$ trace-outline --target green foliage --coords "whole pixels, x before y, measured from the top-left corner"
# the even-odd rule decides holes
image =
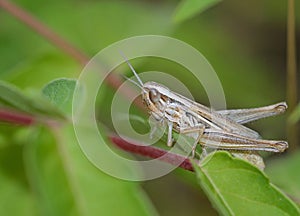
[[[284,85],[280,67],[282,63],[277,59],[272,59],[272,55],[284,56],[278,52],[274,35],[284,29],[286,15],[283,1],[279,7],[276,1],[247,2],[247,8],[243,2],[228,3],[217,15],[209,12],[189,20],[193,16],[220,2],[220,0],[183,0],[176,10],[174,17],[176,23],[172,23],[172,12],[176,2],[122,1],[87,1],[55,0],[48,4],[41,1],[15,1],[28,10],[66,40],[91,56],[111,43],[131,36],[147,34],[162,34],[178,38],[190,44],[205,55],[214,67],[223,85],[229,107],[246,107],[264,105],[282,100],[284,96]],[[55,130],[37,126],[26,128],[0,123],[0,215],[113,215],[121,213],[125,215],[153,215],[157,213],[138,183],[125,182],[108,176],[97,169],[85,158],[78,145],[71,125],[63,120]],[[0,17],[2,21],[0,30],[1,53],[0,78],[11,83],[0,82],[0,106],[51,119],[54,116],[70,116],[72,92],[76,81],[67,78],[76,78],[82,69],[80,64],[7,13],[1,13]],[[271,184],[275,183],[296,200],[300,199],[298,163],[299,154],[267,165],[267,173],[271,181],[254,167],[225,153],[218,153],[197,170],[199,181],[218,210],[225,213],[230,210],[236,213],[258,213],[259,209],[269,215],[278,211],[282,213],[299,214],[294,204]],[[157,70],[172,74],[186,84],[198,102],[205,103],[206,94],[200,83],[194,82],[184,68],[159,59],[145,59],[138,66],[139,72]],[[263,136],[271,139],[284,136],[284,126],[278,118],[250,126],[259,129]],[[104,97],[101,96],[97,115],[102,124],[109,125],[110,117],[110,106],[103,107],[103,101],[108,105],[114,93],[110,87],[104,86]],[[178,204],[188,216],[192,210],[177,202],[175,197],[183,196],[187,199],[197,199],[200,192],[193,186],[196,197],[192,197],[176,187],[166,202],[172,207]],[[182,171],[179,176],[195,186],[195,174]],[[29,94],[28,88],[34,92],[44,86],[43,92],[50,101],[46,100],[39,93]],[[291,121],[295,122],[299,120],[298,108],[291,117]],[[201,199],[193,214],[198,215],[203,203]],[[164,188],[157,186],[158,193],[165,193]],[[266,23],[261,30],[261,23]],[[60,77],[69,77],[64,79],[56,79]],[[263,11],[252,13],[258,9]]]
[[[291,215],[298,215],[299,211],[295,204],[279,191],[275,186],[270,183],[268,179],[262,172],[252,165],[237,158],[232,158],[227,152],[218,152],[207,157],[202,163],[200,167],[194,165],[201,186],[221,214],[228,215],[236,214],[251,215],[258,213],[263,214],[281,215],[284,213]],[[99,213],[99,209],[92,205],[93,201],[93,197],[96,197],[95,191],[87,187],[97,185],[100,181],[102,185],[106,185],[106,189],[112,190],[110,184],[115,185],[116,179],[104,177],[106,174],[97,178],[99,171],[94,167],[90,163],[83,155],[76,143],[72,128],[68,126],[64,129],[55,130],[57,146],[55,151],[59,151],[62,158],[60,161],[54,156],[59,155],[48,148],[52,146],[48,144],[46,149],[33,155],[39,155],[39,160],[34,160],[32,155],[28,156],[33,174],[29,176],[45,175],[47,176],[37,177],[40,182],[48,182],[49,188],[43,188],[41,184],[34,183],[41,187],[40,189],[36,189],[41,197],[43,212],[50,212],[54,214],[64,214],[75,211],[78,214],[84,214],[86,210],[95,208]],[[52,81],[43,89],[43,93],[57,106],[64,110],[66,113],[70,112],[72,97],[76,81],[62,78]],[[90,176],[89,179],[98,179],[94,183],[86,184],[87,188],[80,193],[75,185],[81,185],[81,190],[86,178],[82,179],[83,183],[80,182],[80,178],[73,176],[77,173],[79,177],[83,171],[89,170],[89,174],[95,173],[96,176]],[[58,186],[62,187],[60,191],[64,190],[63,195],[75,193],[84,200],[88,200],[85,207],[76,203],[77,199],[74,199],[70,194],[69,197],[56,197],[52,193]],[[50,158],[50,156],[43,155],[43,151],[48,154],[52,152],[53,162],[50,164],[58,164],[51,168],[45,164],[46,167],[42,168],[44,158]],[[48,142],[51,143],[55,142],[49,135],[44,138],[41,137],[36,139],[44,145]],[[65,168],[60,171],[61,181],[58,178],[52,179],[53,172],[59,172],[59,168]],[[87,167],[79,168],[85,164],[93,167],[94,172],[90,171]],[[77,149],[76,157],[72,156],[73,149]],[[41,172],[44,170],[50,171],[50,174]],[[62,212],[52,212],[54,208]],[[99,194],[108,192],[100,190]],[[87,191],[92,191],[92,194],[86,194]],[[108,199],[106,204],[111,206]],[[117,196],[122,198],[122,193]],[[102,213],[107,214],[106,209]],[[66,207],[62,209],[61,204]],[[39,168],[34,164],[39,164]],[[40,148],[42,146],[35,144]],[[69,158],[65,161],[63,158]],[[49,163],[49,159],[45,162]],[[74,168],[77,172],[73,172]],[[107,178],[107,182],[103,180]],[[68,153],[71,155],[64,155]]]
[[[116,215],[121,212],[126,215],[155,215],[156,213],[148,199],[140,189],[138,184],[117,179],[102,172],[90,163],[81,150],[77,142],[72,125],[66,121],[61,121],[59,127],[51,130],[37,125],[29,130],[20,130],[18,134],[14,133],[14,140],[8,140],[3,138],[2,142],[10,142],[10,145],[4,144],[0,152],[0,159],[4,162],[0,169],[0,179],[1,187],[0,194],[5,200],[0,205],[0,210],[1,214],[15,215],[35,215],[38,211],[40,215]],[[64,78],[50,82],[42,91],[47,96],[52,103],[68,115],[71,113],[70,106],[76,81]],[[17,157],[16,165],[8,164],[6,161],[11,157]],[[10,132],[7,128],[5,133],[11,133],[17,129],[13,127]],[[22,167],[22,160],[19,155],[24,155],[24,167]],[[20,176],[15,176],[14,172],[19,171],[23,174]],[[23,144],[13,146],[13,142]],[[18,208],[14,207],[18,201]]]
[[[75,78],[80,73],[81,69],[80,65],[69,57],[62,53],[57,50],[48,49],[48,50],[37,54],[37,56],[31,56],[18,65],[14,68],[10,70],[8,74],[3,73],[3,79],[11,83],[16,85],[22,89],[39,89],[45,86],[49,82],[54,79],[61,77]],[[1,78],[1,72],[0,75]]]
[[[33,196],[23,184],[15,179],[12,178],[7,176],[3,173],[3,167],[1,167],[0,170],[0,185],[1,183],[0,192],[1,197],[0,208],[0,213],[3,215],[15,215],[32,216],[37,215],[36,204]]]
[[[200,184],[218,211],[223,215],[299,215],[300,211],[296,205],[274,186],[262,172],[252,165],[242,160],[231,157],[229,153],[225,152],[212,153],[212,154],[205,158],[201,165],[194,164],[194,168],[196,171]]]
[[[202,12],[216,4],[220,2],[222,0],[182,0],[182,1],[178,6],[178,7],[174,16],[174,20],[177,22],[181,22],[186,20],[186,19],[190,18],[195,15]]]
[[[66,113],[71,113],[72,109],[72,104],[73,94],[76,84],[76,80],[72,79],[61,78],[53,81],[49,83],[44,87],[42,91],[45,96],[55,105],[61,110]]]
[[[37,215],[37,205],[36,201],[28,184],[26,173],[24,169],[23,158],[23,153],[24,148],[23,144],[27,143],[28,135],[32,129],[27,128],[25,129],[17,126],[9,125],[6,126],[0,123],[0,130],[2,135],[5,135],[5,139],[3,140],[3,144],[0,149],[0,195],[1,199],[0,206],[0,215]],[[19,140],[20,137],[23,140]]]
[[[52,29],[70,43],[92,56],[105,47],[116,41],[123,39],[130,36],[149,34],[168,34],[174,30],[170,17],[172,12],[170,5],[157,6],[145,3],[140,4],[135,1],[92,1],[76,2],[69,0],[53,0],[49,5],[33,0],[22,1],[22,6],[28,9]],[[0,78],[8,80],[22,87],[41,87],[52,80],[59,77],[77,77],[82,69],[79,64],[70,57],[24,25],[17,21],[7,13],[0,13],[1,20],[5,20],[0,30],[0,36],[1,46],[0,53],[2,57],[0,67]]]
[[[5,82],[1,81],[0,82],[0,105],[12,108],[14,109],[32,114],[40,115],[61,116],[57,109],[49,103],[50,102],[41,97],[41,95],[37,94],[33,95],[36,97],[31,97],[26,95],[20,90],[15,86]]]
[[[55,129],[51,134],[47,129],[41,128],[37,128],[34,132],[33,138],[26,150],[25,155],[25,166],[29,176],[30,182],[35,192],[36,199],[38,200],[38,205],[41,215],[116,215],[121,213],[125,215],[154,215],[155,211],[137,184],[131,182],[123,181],[107,175],[92,165],[84,155],[77,143],[72,125],[67,124],[59,128]]]

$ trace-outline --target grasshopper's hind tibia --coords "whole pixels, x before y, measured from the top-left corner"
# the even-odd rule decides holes
[[[239,135],[222,131],[215,131],[209,130],[211,131],[206,131],[202,136],[200,140],[201,144],[210,148],[221,149],[225,150],[258,151],[278,152],[282,152],[288,148],[288,143],[285,141],[268,140],[258,139],[254,139]]]

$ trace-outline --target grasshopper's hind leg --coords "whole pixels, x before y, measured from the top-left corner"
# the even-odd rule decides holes
[[[223,131],[219,131],[207,130],[206,131],[203,135],[201,141],[204,142],[207,147],[214,149],[218,149],[236,151],[258,151],[277,152],[281,152],[285,151],[288,147],[288,143],[285,141],[269,140],[255,139],[243,136],[236,134]]]
[[[284,102],[279,102],[281,103],[278,103],[267,106],[255,108],[243,109],[223,110],[217,111],[217,113],[221,114],[221,115],[234,121],[240,124],[244,124],[258,119],[265,118],[271,116],[278,115],[286,111],[288,105]]]

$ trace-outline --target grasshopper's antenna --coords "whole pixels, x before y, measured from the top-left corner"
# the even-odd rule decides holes
[[[129,61],[124,54],[120,51],[120,55],[124,58],[125,61],[128,65],[133,73],[137,79],[139,83],[141,86],[142,87],[144,85],[140,78],[133,67],[130,63]]]
[[[124,75],[122,75],[122,77],[134,84],[140,88],[143,89],[143,87],[138,83],[133,80],[132,80]]]

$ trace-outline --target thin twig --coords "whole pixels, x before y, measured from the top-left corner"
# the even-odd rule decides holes
[[[15,111],[7,109],[1,108],[0,109],[0,122],[3,121],[10,123],[22,125],[31,125],[36,122],[35,118],[33,116],[23,113],[22,113]]]
[[[294,110],[297,105],[297,73],[296,54],[296,50],[295,27],[295,1],[293,0],[288,0],[287,31],[287,101],[290,109],[290,113]],[[289,124],[288,122],[287,128],[287,132],[289,143],[290,148],[293,152],[297,147],[298,141],[298,135],[297,133],[298,129],[296,124]]]
[[[117,136],[111,136],[110,138],[113,143],[120,148],[126,151],[137,154],[147,157],[155,159],[157,158],[163,161],[173,165],[177,165],[179,161],[184,161],[178,166],[186,170],[193,171],[194,171],[191,163],[189,159],[177,154],[171,153],[163,149],[157,148],[158,147],[147,146],[143,146],[128,142]],[[162,156],[165,155],[163,159],[159,158]]]
[[[162,161],[169,163],[173,165],[177,165],[179,161],[184,161],[178,166],[184,169],[191,171],[194,171],[191,163],[189,159],[177,154],[171,153],[166,151],[166,150],[155,147],[149,146],[143,146],[128,142],[124,140],[117,136],[110,136],[111,141],[117,146],[122,149],[129,152],[156,159],[156,158],[160,159],[161,156],[165,155]],[[35,123],[40,122],[34,116],[16,111],[8,110],[9,109],[0,108],[0,122],[7,122],[15,124],[29,126]],[[47,124],[48,120],[43,122]],[[48,122],[52,123],[51,121]]]

